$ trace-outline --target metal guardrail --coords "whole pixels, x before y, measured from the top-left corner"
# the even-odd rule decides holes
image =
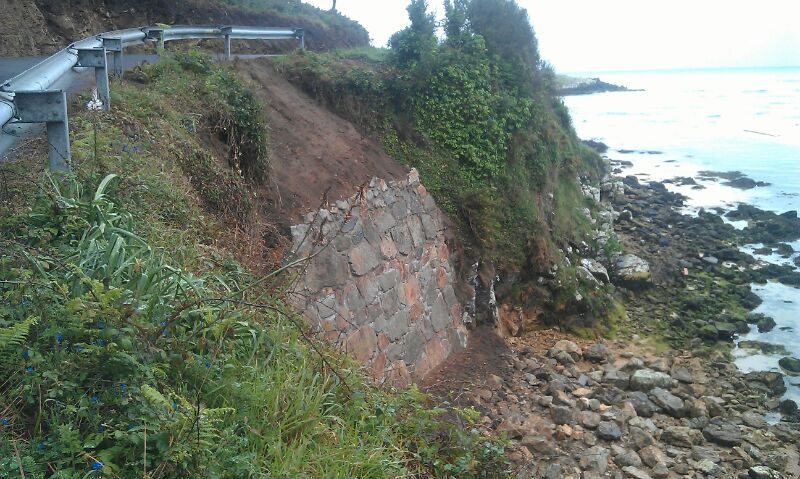
[[[224,39],[224,59],[231,59],[231,39],[299,40],[300,48],[304,48],[304,33],[303,29],[283,28],[269,28],[245,26],[155,26],[107,32],[76,42],[0,85],[0,137],[6,134],[7,125],[22,123],[43,123],[47,125],[49,168],[55,171],[68,171],[71,158],[69,138],[66,91],[52,87],[75,69],[93,68],[95,72],[96,88],[104,110],[110,109],[108,70],[108,53],[113,54],[113,70],[116,77],[123,74],[123,52],[126,47],[152,42],[156,44],[159,51],[163,49],[165,42],[186,39]]]

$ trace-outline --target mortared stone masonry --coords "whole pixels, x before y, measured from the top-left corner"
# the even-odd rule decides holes
[[[311,258],[296,268],[298,277],[291,295],[294,306],[303,312],[313,328],[369,367],[374,377],[402,387],[423,377],[450,355],[466,346],[467,335],[462,316],[463,310],[452,287],[455,276],[445,241],[443,215],[420,181],[416,170],[411,170],[406,181],[387,182],[375,178],[350,199],[306,215],[304,223],[292,227],[294,259]]]

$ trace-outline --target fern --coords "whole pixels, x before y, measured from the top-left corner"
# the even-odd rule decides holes
[[[12,349],[20,347],[24,344],[27,339],[31,327],[35,325],[39,321],[39,317],[30,317],[25,320],[9,327],[0,328],[0,355]]]

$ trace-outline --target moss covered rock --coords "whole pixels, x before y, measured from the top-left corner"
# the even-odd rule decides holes
[[[795,358],[786,356],[779,361],[779,365],[784,369],[791,372],[796,373],[800,373],[800,359]]]

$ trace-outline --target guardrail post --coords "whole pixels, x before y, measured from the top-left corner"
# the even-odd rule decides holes
[[[300,48],[301,50],[305,50],[304,31],[304,29],[296,29],[295,31],[295,35],[299,37],[300,43]]]
[[[224,56],[225,60],[231,60],[231,41],[232,27],[220,27],[220,31],[224,36]]]
[[[107,63],[107,54],[105,48],[96,48],[94,49],[78,49],[78,56],[77,67],[87,67],[95,69],[96,88],[98,93],[99,98],[102,103],[102,109],[106,111],[110,110],[110,96]]]
[[[107,51],[113,53],[114,65],[114,75],[120,79],[123,75],[123,53],[122,40],[119,38],[102,38],[103,46]]]
[[[70,170],[69,163],[71,159],[66,94],[63,90],[46,90],[42,91],[16,91],[14,97],[14,105],[16,117],[20,123],[46,123],[47,129],[49,165],[50,170],[64,172]]]
[[[155,40],[157,53],[161,54],[164,50],[165,39],[164,38],[164,29],[160,28],[149,28],[146,33],[146,38],[150,40]]]

